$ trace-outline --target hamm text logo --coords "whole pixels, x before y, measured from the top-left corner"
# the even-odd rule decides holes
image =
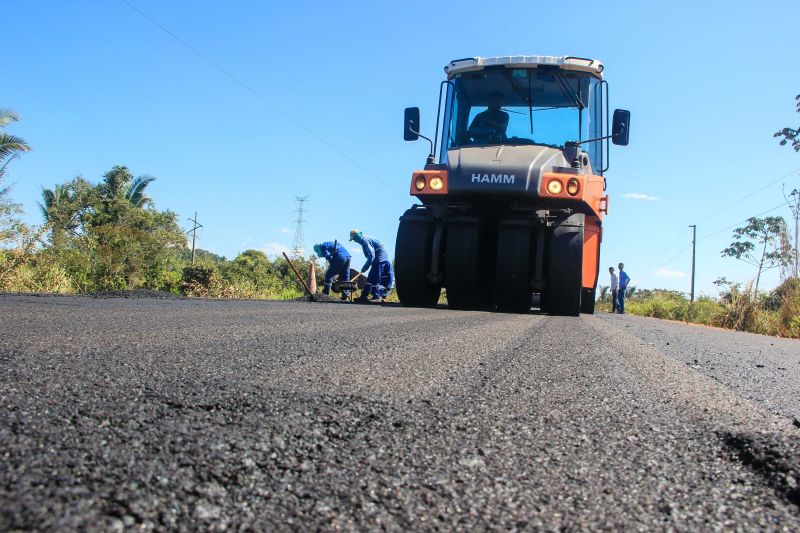
[[[499,174],[487,174],[473,173],[471,179],[472,183],[485,183],[508,184],[515,184],[515,175]]]

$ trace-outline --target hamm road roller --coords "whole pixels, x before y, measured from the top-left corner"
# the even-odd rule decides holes
[[[609,121],[607,84],[600,61],[580,57],[514,56],[486,58],[477,57],[452,60],[445,68],[446,79],[440,85],[436,126],[433,139],[421,135],[419,107],[405,109],[404,140],[411,141],[421,137],[431,144],[425,169],[412,172],[410,194],[420,201],[401,216],[397,237],[395,266],[398,297],[404,306],[435,307],[444,287],[449,307],[456,309],[495,309],[506,312],[529,312],[536,293],[541,310],[562,316],[594,312],[603,216],[608,214],[609,201],[604,174],[608,169],[610,144],[628,144],[630,112],[616,109]]]

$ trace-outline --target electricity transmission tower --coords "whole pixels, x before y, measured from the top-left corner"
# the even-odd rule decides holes
[[[305,222],[305,203],[311,195],[301,196],[296,196],[295,198],[298,204],[296,211],[297,215],[295,222],[295,233],[291,251],[293,258],[302,258],[304,251],[304,243],[303,226]]]

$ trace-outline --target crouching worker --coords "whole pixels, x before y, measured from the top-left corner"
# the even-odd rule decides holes
[[[361,269],[362,273],[370,269],[367,279],[367,283],[362,291],[361,299],[366,300],[368,295],[372,295],[372,301],[384,302],[394,286],[394,274],[392,266],[384,246],[380,240],[364,235],[360,230],[351,230],[350,235],[350,240],[360,244],[367,261]]]
[[[323,294],[328,295],[331,289],[334,277],[339,276],[339,281],[350,281],[350,270],[351,254],[340,244],[336,241],[330,242],[331,241],[313,245],[313,248],[316,255],[327,260],[329,265],[324,277],[324,283]],[[341,300],[346,300],[349,296],[349,291],[342,290]]]

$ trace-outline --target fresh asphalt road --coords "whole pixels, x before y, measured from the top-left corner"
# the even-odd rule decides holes
[[[295,530],[320,529],[463,530],[489,529],[800,530],[800,432],[791,419],[797,415],[800,343],[626,316],[558,317],[374,306],[271,302],[0,296],[0,530],[242,529]]]

